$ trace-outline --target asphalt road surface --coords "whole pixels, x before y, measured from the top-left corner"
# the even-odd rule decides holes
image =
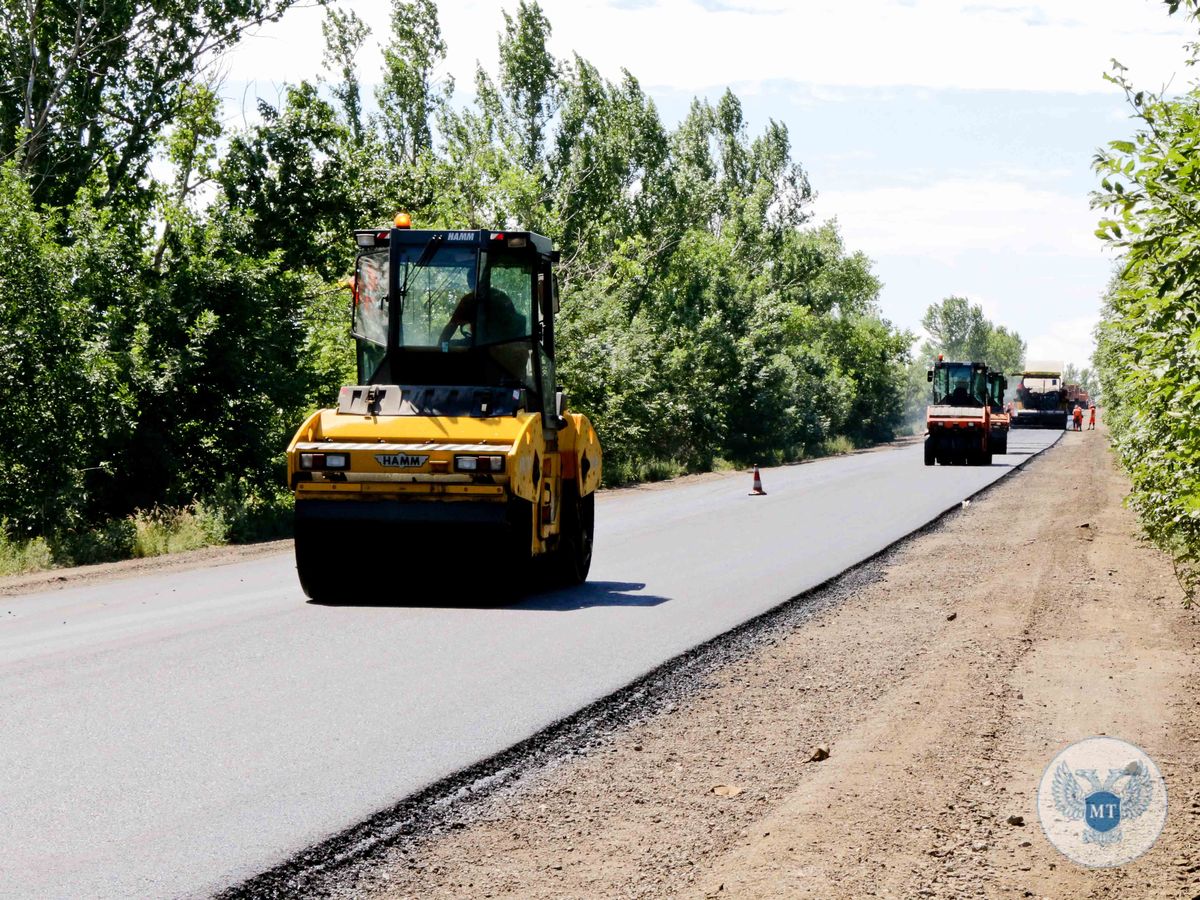
[[[912,531],[1055,441],[1060,432],[1017,431],[993,467],[923,467],[919,445],[763,471],[767,497],[748,497],[749,478],[730,477],[602,495],[597,510],[597,549],[590,581],[579,589],[539,594],[507,608],[438,607],[320,606],[304,602],[290,555],[0,599],[0,895],[27,897],[203,896],[256,874],[458,769],[498,752],[640,676],[658,664],[822,582]],[[407,567],[401,547],[386,563]]]

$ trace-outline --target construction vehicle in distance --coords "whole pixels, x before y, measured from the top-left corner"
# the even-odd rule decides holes
[[[1087,410],[1091,405],[1089,392],[1079,384],[1066,384],[1064,388],[1066,395],[1066,405],[1068,413],[1072,412],[1077,405],[1082,409]]]
[[[933,367],[928,372],[928,380],[932,386],[932,402],[927,408],[927,433],[924,452],[924,465],[991,465],[994,451],[991,434],[991,410],[987,365],[975,362],[946,362],[940,354]]]
[[[990,411],[990,441],[993,454],[1007,454],[1007,444],[1010,427],[1010,415],[1006,410],[1005,399],[1008,383],[1006,377],[1000,372],[989,371],[987,378],[989,391]]]
[[[357,384],[341,388],[336,408],[318,410],[301,425],[287,450],[288,478],[295,497],[295,559],[300,582],[308,597],[331,604],[353,599],[363,578],[379,577],[399,601],[438,602],[466,576],[480,578],[499,600],[520,591],[535,560],[541,560],[559,585],[585,581],[592,558],[595,494],[601,478],[601,449],[595,429],[584,415],[567,412],[555,378],[556,253],[547,238],[527,231],[416,230],[402,213],[391,228],[358,230],[351,331],[357,346]],[[428,591],[422,587],[432,572],[438,577]]]
[[[1065,429],[1067,425],[1068,407],[1065,386],[1062,381],[1063,362],[1030,361],[1022,373],[1013,398],[1014,409],[1011,422],[1011,428],[1050,428]]]

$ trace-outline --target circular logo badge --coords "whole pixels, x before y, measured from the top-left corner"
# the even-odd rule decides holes
[[[1148,851],[1158,838],[1167,818],[1167,794],[1164,780],[1155,762],[1137,746],[1115,738],[1094,736],[1071,745],[1060,752],[1046,769],[1039,786],[1038,809],[1043,830],[1052,844],[1069,859],[1087,867],[1111,867],[1126,864]]]

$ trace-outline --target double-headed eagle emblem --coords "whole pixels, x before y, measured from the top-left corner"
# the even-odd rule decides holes
[[[1073,773],[1065,761],[1060,763],[1054,774],[1053,783],[1053,796],[1056,809],[1069,820],[1084,819],[1083,843],[1110,845],[1122,840],[1120,825],[1123,820],[1133,820],[1145,813],[1151,803],[1153,792],[1152,776],[1145,765],[1135,760],[1120,769],[1109,769],[1107,777],[1102,783],[1095,769],[1079,769]],[[1080,783],[1076,776],[1085,780],[1086,786]]]

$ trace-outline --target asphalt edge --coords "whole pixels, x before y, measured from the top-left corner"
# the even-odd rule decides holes
[[[607,734],[670,711],[699,685],[704,677],[734,659],[741,658],[879,578],[890,557],[920,535],[948,526],[966,507],[962,499],[942,510],[920,527],[891,542],[849,568],[718,635],[662,663],[630,683],[502,751],[450,775],[268,869],[214,895],[217,900],[270,900],[299,897],[332,897],[357,895],[356,885],[368,883],[390,850],[436,838],[440,833],[466,827],[485,803],[531,776],[547,770],[564,757],[583,755],[600,744]],[[1052,443],[1014,464],[1010,471],[963,499],[973,502],[1004,484],[1061,441],[1063,430]]]

